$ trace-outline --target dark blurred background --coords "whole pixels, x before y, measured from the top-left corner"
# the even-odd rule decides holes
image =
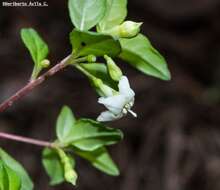
[[[113,127],[121,128],[125,134],[124,140],[117,145],[110,148],[113,157],[120,168],[122,174],[118,177],[110,177],[94,169],[85,161],[77,160],[77,170],[79,174],[78,189],[83,190],[185,190],[220,190],[220,184],[220,82],[220,0],[129,0],[129,12],[128,19],[144,22],[142,32],[147,35],[154,45],[166,58],[172,74],[172,80],[168,82],[161,81],[141,74],[125,63],[120,64],[125,74],[129,76],[132,86],[136,92],[136,102],[134,110],[139,114],[137,119],[129,117],[110,124]],[[20,39],[19,32],[22,27],[32,27],[39,31],[50,46],[50,59],[54,64],[70,53],[70,47],[68,39],[68,34],[72,28],[67,9],[67,1],[59,1],[47,0],[49,7],[45,8],[0,7],[0,98],[1,102],[22,87],[28,81],[32,68],[31,59]],[[104,108],[97,104],[97,97],[95,93],[90,87],[85,77],[71,68],[68,68],[47,81],[5,112],[0,114],[0,126],[2,131],[45,140],[51,140],[55,138],[54,130],[56,118],[63,104],[71,106],[76,116],[95,118]],[[42,148],[1,139],[0,144],[3,147],[26,167],[35,183],[36,189],[47,190],[62,190],[75,189],[70,185],[66,184],[55,187],[48,186],[48,179],[42,167],[40,157]]]

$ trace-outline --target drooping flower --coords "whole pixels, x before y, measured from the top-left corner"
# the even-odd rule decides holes
[[[134,92],[130,87],[129,81],[128,80],[126,76],[122,76],[120,80],[118,85],[119,91],[109,96],[99,98],[98,103],[103,104],[108,110],[103,112],[98,116],[97,121],[103,122],[115,120],[119,119],[126,115],[128,114],[126,113],[130,113],[135,117],[137,117],[137,114],[132,111],[131,109],[134,104],[135,97],[135,93]]]

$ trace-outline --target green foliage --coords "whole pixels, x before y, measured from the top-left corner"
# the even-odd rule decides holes
[[[140,34],[136,37],[131,39],[122,39],[120,40],[122,48],[122,51],[119,57],[124,60],[131,64],[132,66],[146,74],[149,75],[159,78],[163,80],[170,80],[170,73],[167,67],[166,61],[165,60],[159,52],[152,46],[150,42],[144,35]]]
[[[64,170],[59,156],[56,151],[51,149],[45,148],[43,151],[42,158],[42,162],[45,169],[47,173],[50,178],[50,184],[52,185],[56,185],[61,183],[65,181],[64,176]]]
[[[103,17],[105,13],[106,7],[106,0],[69,0],[68,4],[70,17],[72,22],[76,28],[82,31],[85,31],[90,29],[96,25]]]
[[[106,127],[102,124],[97,122],[90,119],[80,119],[76,121],[72,119],[68,119],[70,118],[74,118],[72,113],[70,109],[69,108],[65,106],[58,117],[58,123],[56,127],[61,129],[66,127],[67,129],[65,132],[65,138],[59,138],[63,132],[63,130],[58,130],[57,134],[59,142],[65,146],[73,145],[74,146],[82,150],[88,151],[92,151],[96,149],[105,145],[111,145],[116,143],[121,140],[123,136],[121,131],[117,129]],[[67,122],[63,122],[64,120],[69,121]],[[59,120],[63,120],[60,123]]]
[[[52,185],[56,185],[61,183],[65,181],[72,183],[73,182],[68,180],[69,171],[73,171],[72,170],[75,166],[75,162],[73,158],[69,155],[67,155],[63,152],[60,150],[55,150],[47,148],[46,147],[43,151],[42,158],[42,162],[45,169],[47,173],[50,178],[50,184]],[[73,183],[75,186],[75,181],[73,180],[74,181]]]
[[[145,74],[165,80],[170,80],[171,76],[165,59],[151,44],[147,37],[139,33],[141,24],[131,21],[124,21],[127,15],[127,0],[68,0],[68,7],[71,20],[75,27],[70,34],[70,40],[72,47],[72,54],[69,56],[43,76],[43,81],[47,76],[51,76],[59,70],[70,64],[79,70],[88,77],[90,81],[101,97],[99,98],[98,103],[102,104],[108,109],[99,115],[97,120],[103,122],[118,119],[130,112],[134,117],[138,116],[131,109],[134,103],[135,97],[135,93],[131,88],[128,80],[119,67],[111,57],[118,57],[127,62],[134,67]],[[64,106],[61,111],[57,119],[56,126],[56,133],[57,139],[51,144],[50,148],[45,148],[42,153],[42,163],[50,179],[50,185],[56,185],[66,181],[75,186],[78,177],[75,168],[75,161],[74,157],[78,156],[89,161],[92,166],[109,175],[115,176],[119,175],[119,170],[107,151],[106,147],[118,143],[123,137],[123,133],[118,129],[107,127],[102,123],[89,119],[76,119],[73,113],[69,107]],[[0,148],[0,190],[33,190],[33,185],[31,179],[21,165]],[[25,28],[21,30],[21,36],[22,40],[29,51],[34,63],[34,67],[32,75],[32,80],[37,78],[42,69],[49,66],[50,62],[46,59],[49,53],[48,46],[34,29],[30,28]],[[107,63],[97,63],[101,56]],[[97,32],[87,31],[96,26]]]
[[[49,52],[48,46],[47,45],[40,36],[34,29],[30,28],[25,28],[21,30],[21,37],[23,42],[29,51],[34,62],[34,69],[32,74],[32,78],[34,79],[38,76],[39,72],[46,66],[42,63],[47,56]]]
[[[113,28],[114,27],[122,23],[126,17],[127,15],[127,0],[107,0],[107,10],[106,10],[104,18],[99,22],[98,26],[98,30],[100,31],[104,31],[107,29]]]
[[[92,54],[96,56],[103,56],[106,54],[112,57],[116,56],[120,53],[121,49],[121,47],[119,41],[110,36],[94,32],[84,32],[76,30],[73,30],[70,35],[70,39],[73,49],[74,56],[78,57],[79,56],[86,56],[90,54]]]
[[[69,134],[66,138],[64,142],[66,144],[70,144],[82,150],[88,151],[92,151],[96,149],[105,145],[111,145],[116,143],[121,140],[123,136],[121,131],[117,129],[106,127],[102,124],[97,122],[90,119],[79,119],[75,124]]]
[[[0,159],[8,168],[12,168],[13,170],[16,174],[16,175],[20,177],[21,183],[21,188],[18,190],[32,190],[33,188],[33,184],[30,178],[22,166],[15,160],[2,149],[0,147]]]
[[[19,175],[18,177],[17,173],[7,166],[4,162],[0,160],[0,189],[3,190],[20,190],[21,185],[21,181]]]
[[[45,169],[50,178],[50,184],[55,185],[59,184],[65,181],[72,183],[74,185],[76,184],[77,174],[74,169],[75,165],[73,154],[76,154],[85,159],[89,160],[92,165],[102,171],[110,175],[118,175],[119,173],[117,167],[113,161],[105,148],[105,146],[111,145],[116,143],[122,139],[123,135],[121,131],[117,129],[106,127],[102,124],[97,122],[90,119],[80,119],[76,120],[70,108],[65,105],[61,110],[57,120],[56,129],[58,139],[53,144],[58,148],[50,149],[46,148],[43,152],[42,157],[42,162]],[[72,155],[68,154],[69,151]]]
[[[65,141],[65,139],[69,134],[75,122],[75,118],[71,110],[71,109],[66,106],[64,106],[61,111],[57,120],[56,127],[56,133],[59,140],[60,142]]]
[[[105,147],[101,147],[97,149],[96,149],[93,151],[85,151],[77,149],[73,149],[75,150],[73,151],[81,157],[87,160],[91,163],[91,165],[103,172],[109,175],[116,176],[120,175],[119,174],[119,170],[114,162],[111,158],[108,152]]]

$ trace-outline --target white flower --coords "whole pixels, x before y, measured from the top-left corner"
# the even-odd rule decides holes
[[[121,118],[129,112],[130,113],[135,117],[137,117],[137,114],[132,111],[131,109],[134,104],[135,97],[134,99],[135,94],[133,90],[130,87],[129,82],[126,76],[122,76],[120,80],[118,85],[119,91],[117,94],[105,97],[100,97],[98,101],[98,103],[102,104],[109,110],[103,112],[98,116],[97,121],[102,122],[116,120]]]

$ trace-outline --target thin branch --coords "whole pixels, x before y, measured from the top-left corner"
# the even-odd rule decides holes
[[[69,63],[71,56],[69,55],[60,62],[45,73],[40,76],[36,79],[29,82],[28,84],[18,91],[13,95],[2,103],[1,105],[0,103],[0,113],[4,111],[8,108],[14,104],[14,102],[15,102],[23,97],[29,93],[36,87],[45,81],[48,77],[52,76],[59,71],[65,68]]]
[[[7,139],[15,141],[22,142],[29,144],[38,145],[36,146],[48,147],[53,148],[56,146],[52,143],[47,141],[43,141],[30,138],[28,138],[20,136],[10,134],[2,132],[0,132],[0,138]]]

